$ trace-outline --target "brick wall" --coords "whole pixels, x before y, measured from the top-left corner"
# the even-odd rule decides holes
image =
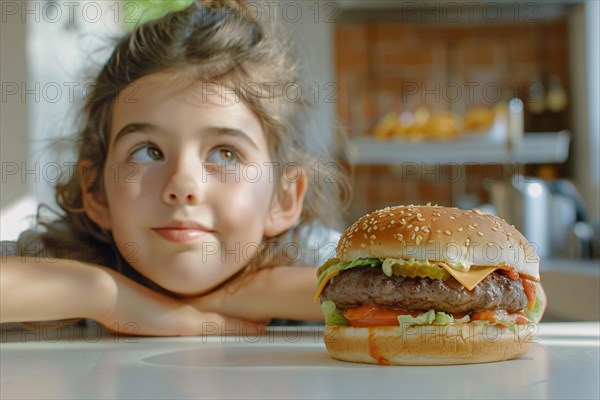
[[[339,22],[336,27],[335,42],[336,79],[339,86],[339,98],[337,109],[339,120],[350,136],[369,135],[377,121],[389,111],[413,110],[418,105],[424,105],[435,111],[445,110],[463,112],[471,105],[480,104],[492,105],[516,96],[526,101],[533,80],[537,75],[545,84],[551,75],[558,76],[568,93],[569,83],[568,54],[568,27],[565,17],[552,20],[533,23],[492,24],[484,25],[357,21]],[[354,178],[355,202],[349,220],[354,219],[370,210],[392,204],[431,202],[446,205],[456,205],[459,198],[483,202],[487,201],[487,187],[492,176],[502,176],[502,169],[498,166],[468,166],[463,174],[470,177],[464,181],[449,182],[441,171],[438,179],[431,179],[431,170],[426,179],[421,176],[404,177],[400,167],[382,166],[354,166]],[[556,131],[570,128],[568,109],[561,112],[525,113],[525,132]],[[569,174],[568,167],[554,168],[551,173]]]

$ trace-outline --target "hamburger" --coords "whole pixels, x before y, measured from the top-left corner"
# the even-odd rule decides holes
[[[539,258],[533,246],[525,237],[506,221],[478,211],[427,205],[423,206],[402,206],[390,207],[365,215],[343,233],[336,250],[336,256],[318,269],[318,286],[314,301],[320,300],[325,319],[325,344],[331,356],[342,361],[400,365],[433,365],[493,362],[520,357],[528,351],[544,310],[545,297],[539,281]]]

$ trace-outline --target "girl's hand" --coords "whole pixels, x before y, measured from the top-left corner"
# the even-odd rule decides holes
[[[94,318],[107,329],[121,334],[132,335],[172,336],[219,335],[253,334],[260,335],[264,333],[264,325],[227,317],[218,313],[199,311],[196,307],[152,290],[128,279],[116,272],[108,269],[101,268],[106,275],[103,284],[107,298],[107,307],[102,313]]]

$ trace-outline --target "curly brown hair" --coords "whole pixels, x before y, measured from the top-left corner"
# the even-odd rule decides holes
[[[286,100],[286,83],[301,82],[288,43],[272,27],[243,10],[244,1],[223,0],[219,1],[196,1],[186,9],[168,13],[161,18],[141,24],[119,40],[111,56],[95,79],[93,92],[86,100],[82,115],[82,127],[76,139],[78,162],[85,160],[91,162],[96,178],[87,191],[101,191],[104,166],[108,150],[111,118],[116,97],[141,77],[158,72],[172,71],[174,79],[187,79],[223,85],[236,94],[259,119],[270,147],[270,154],[276,165],[275,173],[280,182],[284,167],[292,163],[305,171],[327,161],[324,154],[317,157],[308,153],[303,123],[310,105],[301,99]],[[47,229],[37,237],[57,258],[66,258],[64,242],[77,244],[76,259],[102,264],[135,275],[116,248],[111,232],[104,230],[90,220],[83,208],[81,176],[76,171],[56,186],[57,203],[63,211],[58,221],[43,221],[38,210],[38,221]],[[310,179],[299,223],[293,229],[297,239],[299,230],[316,222],[325,227],[339,227],[342,213],[349,197],[348,181],[343,171],[338,167],[334,179]],[[250,270],[278,263],[277,256],[264,251],[259,260],[251,265]],[[24,242],[33,240],[30,232],[19,237]],[[264,240],[281,241],[281,236]],[[143,277],[137,275],[137,280],[144,281]]]

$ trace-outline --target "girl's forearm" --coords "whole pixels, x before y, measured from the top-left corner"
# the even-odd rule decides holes
[[[111,297],[115,292],[115,285],[111,276],[102,268],[87,264],[70,260],[41,260],[33,258],[9,257],[4,257],[0,265],[0,322],[15,322],[56,320],[76,318],[90,318],[95,319],[107,312],[107,307],[111,306]]]
[[[269,292],[273,298],[264,307],[274,307],[271,313],[274,318],[280,318],[309,321],[319,321],[323,320],[323,315],[321,311],[319,302],[313,301],[317,286],[316,268],[304,267],[279,267],[268,270],[264,270],[264,277],[257,277],[256,283],[264,286],[265,297],[269,297]]]
[[[282,266],[258,271],[244,281],[237,290],[230,292],[225,287],[191,301],[195,306],[202,310],[216,312],[256,321],[263,321],[276,318],[311,321],[321,321],[323,317],[318,302],[314,304],[313,299],[316,289],[316,269],[308,267],[286,267]]]

